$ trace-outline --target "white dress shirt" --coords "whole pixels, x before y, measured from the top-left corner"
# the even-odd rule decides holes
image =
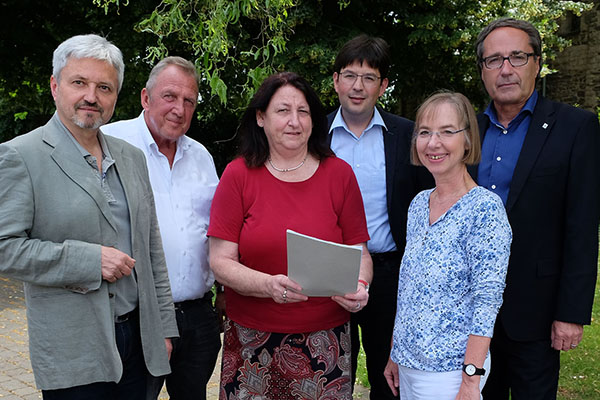
[[[203,145],[184,135],[178,139],[175,158],[171,169],[166,156],[162,154],[148,129],[142,113],[138,118],[112,123],[101,127],[102,132],[122,139],[141,149],[145,154],[156,205],[156,209],[166,258],[173,299],[175,303],[200,298],[213,286],[214,277],[208,263],[208,244],[206,236],[212,199],[217,185],[219,181],[212,157]]]

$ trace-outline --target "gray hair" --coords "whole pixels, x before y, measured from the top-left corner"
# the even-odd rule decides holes
[[[103,37],[93,34],[81,35],[74,36],[66,40],[59,45],[54,52],[52,61],[53,69],[53,75],[58,82],[60,82],[60,76],[62,69],[66,66],[68,59],[72,57],[76,59],[91,58],[108,62],[114,67],[118,75],[118,89],[121,90],[122,85],[124,78],[124,71],[125,67],[120,49]]]
[[[526,33],[529,38],[529,43],[533,50],[534,55],[540,59],[540,67],[542,64],[542,43],[540,35],[537,29],[530,22],[511,18],[501,18],[491,22],[479,34],[476,41],[475,46],[478,63],[478,66],[481,67],[483,60],[484,47],[483,42],[492,31],[498,28],[507,27],[518,29]]]
[[[146,90],[150,93],[155,85],[159,74],[167,67],[171,65],[177,66],[190,76],[194,78],[197,87],[199,83],[199,76],[195,66],[193,63],[181,57],[175,56],[170,56],[163,59],[154,66],[150,73],[147,81],[145,85]]]

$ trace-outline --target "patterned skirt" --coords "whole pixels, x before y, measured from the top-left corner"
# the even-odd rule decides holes
[[[348,322],[332,329],[305,333],[278,333],[264,332],[244,327],[228,319],[225,326],[220,389],[220,400],[306,400],[352,400],[350,372],[350,326]]]

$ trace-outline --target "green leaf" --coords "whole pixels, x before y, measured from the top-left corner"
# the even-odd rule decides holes
[[[219,98],[222,104],[225,105],[227,104],[227,86],[223,80],[217,75],[213,74],[212,78],[210,80],[210,86],[212,90],[212,94],[216,94]]]
[[[28,114],[28,111],[24,111],[22,112],[14,113],[14,120],[16,121],[21,120],[21,121],[26,119]]]

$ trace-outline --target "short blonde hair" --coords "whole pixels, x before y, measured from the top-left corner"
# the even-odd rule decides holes
[[[466,146],[463,162],[468,165],[473,165],[479,163],[481,158],[481,150],[479,130],[475,112],[469,100],[462,94],[457,92],[443,91],[439,91],[426,99],[420,106],[417,111],[411,145],[411,163],[417,166],[421,166],[416,147],[416,140],[420,125],[424,117],[436,111],[437,107],[443,104],[450,104],[454,106],[461,122],[466,128],[464,134]]]

